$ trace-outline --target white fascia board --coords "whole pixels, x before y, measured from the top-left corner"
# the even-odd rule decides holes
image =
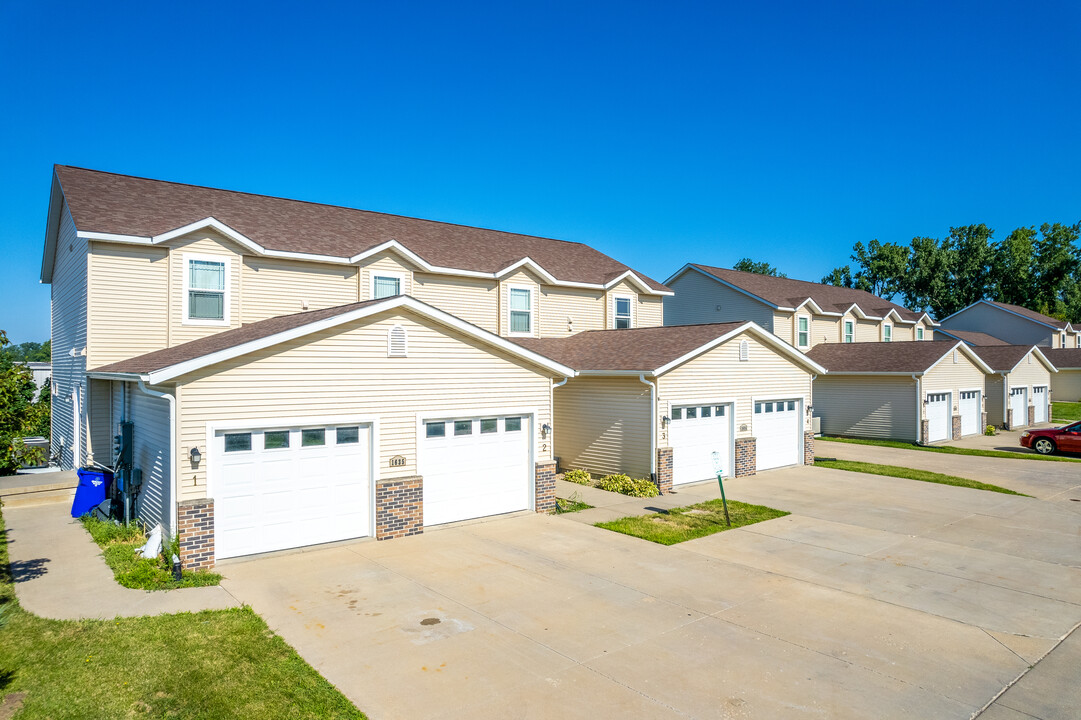
[[[648,370],[584,370],[576,371],[576,376],[600,376],[638,377],[642,375],[654,376],[656,371]]]
[[[442,311],[407,296],[397,296],[386,301],[314,322],[173,365],[149,373],[147,378],[152,385],[168,381],[196,370],[317,332],[383,312],[403,307],[525,360],[563,376],[574,376],[575,371],[571,368],[527,349]]]
[[[43,249],[42,262],[39,278],[40,282],[47,284],[51,284],[60,224],[61,212],[65,205],[63,196],[63,192],[58,179],[54,171],[51,187],[46,229],[45,242]]]
[[[1058,369],[1041,351],[1038,346],[1033,346],[1030,353],[1034,353],[1038,360],[1052,373],[1057,373]]]
[[[795,308],[784,306],[779,306],[716,276],[692,264],[689,264],[685,267],[696,271],[708,278],[768,306],[773,309],[784,311],[794,311]],[[666,286],[668,281],[665,281]]]
[[[232,228],[210,216],[206,218],[155,236],[152,239],[154,244],[159,244],[196,231],[207,229],[212,229],[251,250],[261,254],[265,253],[266,249]]]
[[[87,377],[94,379],[128,381],[135,382],[141,380],[145,382],[149,379],[148,375],[137,373],[109,372],[99,372],[91,371],[87,373]]]
[[[803,353],[789,345],[753,322],[749,321],[670,362],[652,371],[652,375],[659,376],[684,363],[726,342],[741,333],[747,331],[765,344],[813,372],[826,373],[826,369],[809,358]]]
[[[844,376],[886,376],[909,377],[920,377],[924,375],[926,371],[909,372],[901,371],[828,371],[828,375],[837,377]]]
[[[835,312],[826,311],[819,306],[812,298],[808,297],[794,308],[797,313],[806,306],[810,307],[811,311],[815,314],[827,316],[840,316],[840,314]]]

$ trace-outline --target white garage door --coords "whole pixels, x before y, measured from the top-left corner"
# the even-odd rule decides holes
[[[981,429],[981,412],[980,391],[961,391],[960,396],[961,434],[964,436],[980,433]]]
[[[1048,421],[1047,414],[1047,386],[1033,387],[1034,423],[1043,423]]]
[[[951,414],[951,393],[930,393],[927,397],[927,403],[926,408],[928,424],[928,435],[927,442],[937,442],[950,439],[952,427]]]
[[[1012,388],[1010,392],[1010,408],[1012,411],[1012,422],[1011,429],[1024,426],[1028,424],[1027,404],[1027,388],[1023,387]]]
[[[756,439],[756,470],[763,470],[802,463],[803,442],[801,401],[794,399],[790,400],[755,402],[753,431]]]
[[[369,425],[346,425],[258,428],[215,432],[210,495],[214,498],[215,556],[220,559],[371,535],[371,438]]]
[[[430,420],[423,423],[418,451],[419,474],[423,477],[423,512],[425,526],[529,509],[531,502],[532,467],[531,458],[531,416],[514,416],[497,416]]]
[[[730,405],[696,405],[692,406],[676,406],[672,408],[669,429],[669,443],[673,451],[673,484],[676,485],[716,478],[712,453],[718,451],[720,464],[726,477],[733,476],[732,413]]]

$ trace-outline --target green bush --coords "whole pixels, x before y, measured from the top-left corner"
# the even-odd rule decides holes
[[[997,429],[992,425],[987,425],[984,432],[985,436],[993,436],[997,435]]]
[[[566,471],[563,477],[566,481],[578,484],[587,485],[592,483],[592,476],[588,471],[577,469]]]
[[[656,485],[648,479],[633,479],[624,474],[614,474],[603,477],[596,483],[597,487],[603,490],[620,493],[633,497],[653,497],[659,494]]]

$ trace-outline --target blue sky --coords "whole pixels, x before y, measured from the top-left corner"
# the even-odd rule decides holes
[[[15,342],[48,338],[49,288],[37,283],[52,163],[59,163],[455,222],[586,242],[661,281],[688,260],[726,266],[745,256],[774,263],[791,277],[815,280],[847,259],[854,242],[944,235],[950,226],[984,221],[1002,236],[1018,225],[1081,221],[1081,54],[1076,51],[1081,4],[972,2],[730,3],[412,3],[43,3],[36,0],[0,0],[0,249],[5,270],[0,288],[0,325]]]

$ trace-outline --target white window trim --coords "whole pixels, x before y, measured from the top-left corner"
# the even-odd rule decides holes
[[[507,335],[519,337],[531,337],[535,336],[536,322],[535,301],[536,303],[536,288],[530,285],[512,284],[507,284],[507,298],[506,321]],[[528,332],[513,332],[511,329],[511,307],[510,298],[513,290],[523,290],[529,292],[529,307],[530,329]]]
[[[183,271],[182,306],[182,324],[196,326],[224,327],[231,325],[231,271],[232,259],[228,256],[191,253],[182,253]],[[223,320],[193,319],[189,317],[190,302],[189,298],[190,286],[190,264],[191,260],[220,263],[224,263],[224,281]]]
[[[796,318],[795,334],[796,346],[800,348],[806,348],[810,347],[811,341],[811,330],[812,324],[810,315],[797,315]],[[806,342],[800,342],[801,338],[800,337],[800,321],[805,319],[807,324],[806,337]]]
[[[892,342],[893,338],[893,324],[889,323],[882,323],[882,342]]]
[[[855,320],[844,320],[842,324],[842,343],[850,344],[855,342]],[[851,332],[847,331],[849,326],[851,327]]]
[[[628,322],[628,329],[635,328],[635,317],[634,308],[636,299],[633,295],[619,294],[618,295],[612,294],[612,300],[611,329],[618,329],[616,324],[617,316],[617,300],[628,300],[629,309]]]
[[[376,277],[391,278],[398,280],[399,288],[399,294],[406,294],[405,273],[394,271],[388,271],[370,270],[368,283],[369,285],[369,299],[373,300],[376,299],[375,294],[375,281]]]

